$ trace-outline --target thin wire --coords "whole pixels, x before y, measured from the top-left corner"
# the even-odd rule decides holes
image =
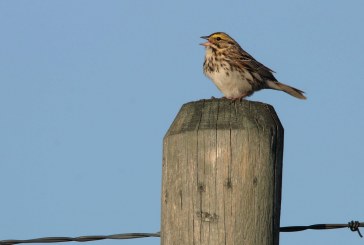
[[[47,243],[70,242],[72,241],[77,242],[84,242],[101,240],[108,239],[130,239],[139,238],[156,237],[160,237],[160,231],[155,233],[131,233],[117,234],[105,236],[101,235],[91,236],[67,237],[48,237],[40,238],[25,240],[1,240],[0,245],[10,245],[24,243]],[[352,221],[347,224],[318,224],[306,226],[294,226],[280,227],[280,232],[294,232],[306,230],[310,229],[314,230],[335,229],[344,228],[348,228],[354,232],[356,231],[360,237],[363,237],[358,227],[364,227],[364,223],[361,223],[357,221]]]
[[[25,240],[4,240],[0,241],[0,245],[8,245],[24,243],[48,243],[69,242],[73,241],[76,242],[84,242],[101,240],[108,239],[130,239],[137,238],[156,237],[160,237],[160,233],[158,232],[156,233],[133,233],[117,234],[105,236],[101,235],[91,236],[67,237],[48,237],[40,238]]]
[[[294,232],[306,230],[310,229],[315,230],[331,229],[348,228],[352,231],[354,232],[356,231],[361,238],[363,237],[359,229],[359,227],[364,227],[364,223],[361,223],[357,221],[352,221],[347,224],[318,224],[306,226],[296,226],[280,227],[280,232]]]

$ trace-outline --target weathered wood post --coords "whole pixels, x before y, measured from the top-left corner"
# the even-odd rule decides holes
[[[213,99],[188,103],[183,106],[174,121],[164,138],[162,190],[162,210],[161,245],[279,245],[279,236],[282,168],[283,142],[283,128],[272,106],[263,103],[247,101],[235,102],[224,99]]]

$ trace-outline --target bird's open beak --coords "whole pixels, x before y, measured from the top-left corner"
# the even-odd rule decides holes
[[[199,44],[206,47],[209,46],[210,46],[211,43],[208,41],[204,43]],[[202,39],[204,39],[208,40],[209,36],[201,36]]]

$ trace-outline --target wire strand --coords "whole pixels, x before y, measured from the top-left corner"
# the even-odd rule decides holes
[[[361,238],[363,237],[359,229],[359,227],[364,227],[364,223],[360,223],[359,221],[352,221],[345,224],[318,224],[306,226],[296,226],[280,227],[280,232],[294,232],[306,230],[310,229],[315,230],[334,229],[345,228],[349,228],[351,231],[355,232],[356,231]]]
[[[4,240],[0,241],[0,245],[8,245],[24,243],[49,243],[70,242],[72,241],[77,242],[84,242],[101,240],[108,239],[132,239],[137,238],[156,237],[160,237],[160,232],[155,232],[157,233],[133,233],[117,234],[104,236],[104,235],[81,236],[77,237],[47,237],[39,238],[24,240]]]
[[[71,242],[71,241],[78,242],[85,242],[101,240],[108,239],[130,239],[139,238],[156,237],[160,237],[160,231],[155,233],[129,233],[109,235],[106,236],[102,235],[82,236],[76,237],[47,237],[39,238],[24,240],[1,240],[0,245],[9,245],[25,243],[48,243]],[[331,229],[348,228],[354,232],[358,232],[359,237],[363,237],[358,227],[364,227],[364,223],[357,221],[352,221],[345,224],[317,224],[306,226],[294,226],[280,227],[280,232],[295,232],[307,230],[320,230]]]

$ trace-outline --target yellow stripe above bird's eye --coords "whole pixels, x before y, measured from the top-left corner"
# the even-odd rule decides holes
[[[221,33],[214,33],[214,35],[213,33],[211,37],[214,38],[221,37],[219,38],[223,39],[227,36]]]
[[[221,32],[217,32],[212,34],[211,33],[210,38],[214,38],[215,39],[219,37],[220,38],[223,40],[229,40],[231,39],[230,36],[229,36],[225,33]]]

